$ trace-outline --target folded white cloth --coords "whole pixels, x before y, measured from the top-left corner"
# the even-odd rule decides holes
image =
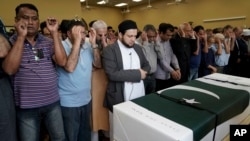
[[[210,79],[218,81],[231,83],[237,85],[250,86],[250,79],[248,78],[241,77],[229,75],[222,74],[218,73],[216,73],[209,75],[203,77],[206,79]]]

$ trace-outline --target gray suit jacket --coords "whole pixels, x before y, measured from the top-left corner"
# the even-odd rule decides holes
[[[123,96],[124,88],[124,83],[125,81],[132,82],[139,82],[141,79],[141,75],[139,70],[138,69],[132,70],[123,70],[123,65],[122,56],[117,40],[114,44],[107,47],[103,49],[102,57],[102,61],[104,69],[107,75],[109,80],[105,98],[104,105],[105,106],[109,108],[109,110],[113,111],[113,105],[123,102],[124,102],[124,94]],[[140,59],[140,62],[141,68],[149,73],[150,69],[149,63],[148,62],[145,57],[141,48],[139,45],[135,44],[134,49],[138,55]]]

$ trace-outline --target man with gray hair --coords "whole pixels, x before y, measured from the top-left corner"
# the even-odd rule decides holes
[[[157,58],[161,59],[160,47],[159,43],[157,41],[157,32],[155,28],[152,24],[148,24],[146,25],[145,25],[141,34],[139,38],[136,39],[136,43],[142,46],[142,49],[145,56],[151,68],[150,72],[148,73],[146,78],[144,80],[145,94],[149,94],[155,92],[156,85],[154,72],[155,74],[157,67]]]
[[[102,20],[97,20],[93,23],[92,28],[96,30],[96,35],[97,33],[96,38],[96,42],[98,46],[98,48],[102,50],[102,48],[107,46],[108,45],[107,42],[107,24]]]
[[[98,135],[99,133],[103,133],[105,134],[107,132],[97,132],[100,131],[109,131],[109,117],[108,110],[107,108],[103,106],[103,103],[107,87],[108,80],[103,68],[93,68],[92,73],[92,87],[91,91],[92,97],[92,114],[91,112],[92,118],[92,141],[98,141]],[[102,20],[97,20],[92,24],[92,28],[96,31],[96,43],[99,47],[97,49],[101,51],[104,48],[108,45],[107,40],[107,24]]]

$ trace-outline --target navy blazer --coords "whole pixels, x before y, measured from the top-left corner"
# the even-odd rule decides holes
[[[102,56],[102,61],[104,69],[107,75],[109,80],[105,98],[104,105],[104,106],[109,108],[110,111],[113,111],[113,105],[123,102],[124,102],[124,82],[128,81],[129,82],[139,82],[141,79],[141,74],[139,70],[138,69],[130,70],[124,70],[123,67],[122,55],[117,40],[115,43],[103,49]],[[139,45],[135,44],[133,48],[138,55],[139,56],[141,69],[145,70],[148,74],[150,71],[150,67],[148,62],[143,52],[141,47]]]

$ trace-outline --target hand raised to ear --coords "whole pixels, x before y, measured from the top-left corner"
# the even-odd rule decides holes
[[[18,36],[26,37],[27,33],[27,25],[28,25],[27,21],[26,21],[21,18],[22,19],[18,19],[14,25],[15,28]]]
[[[89,40],[91,44],[96,44],[96,30],[94,28],[90,28],[89,36]]]
[[[53,17],[48,17],[46,21],[46,24],[48,29],[51,33],[52,35],[53,33],[54,32],[58,32],[59,24],[57,20],[58,19],[56,19]]]

